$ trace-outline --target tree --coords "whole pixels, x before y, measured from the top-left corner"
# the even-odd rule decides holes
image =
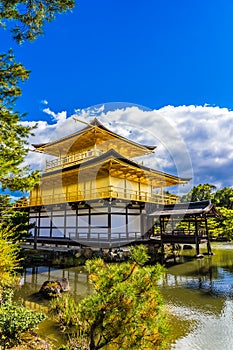
[[[15,209],[11,201],[11,199],[9,195],[0,195],[0,230],[3,231],[9,232],[10,238],[15,242],[19,242],[17,241],[21,240],[22,236],[26,236],[28,234],[28,230],[34,226],[29,224],[28,212],[16,210]]]
[[[75,346],[79,346],[83,349],[95,350],[103,348],[108,345],[110,345],[117,349],[136,349],[140,350],[145,349],[162,349],[165,342],[165,336],[168,330],[163,307],[163,302],[158,287],[158,282],[162,273],[162,268],[160,265],[150,266],[145,265],[149,258],[145,247],[141,246],[131,250],[132,261],[119,264],[105,264],[102,259],[90,260],[86,264],[89,274],[89,279],[93,289],[93,294],[89,295],[79,304],[75,307],[71,304],[72,309],[75,316],[69,318],[69,326],[77,332],[73,337],[73,346],[69,347],[74,350]],[[56,309],[62,304],[65,317],[72,310],[67,310],[68,303],[60,300],[57,300]],[[71,318],[73,324],[70,324]],[[74,342],[76,338],[76,345]]]
[[[28,190],[38,181],[39,173],[30,171],[27,167],[22,168],[21,164],[28,151],[28,143],[27,138],[32,132],[34,128],[23,126],[20,122],[25,115],[15,110],[15,104],[17,99],[22,93],[20,86],[29,76],[29,72],[21,63],[17,63],[14,57],[12,49],[7,52],[0,54],[0,165],[0,186],[14,190]],[[25,219],[23,213],[14,213],[10,204],[10,199],[6,196],[1,196],[0,201],[1,206],[0,211],[1,218],[0,225],[0,343],[1,347],[5,348],[19,342],[21,333],[34,329],[37,324],[45,317],[41,314],[35,315],[21,305],[17,305],[12,299],[12,288],[8,297],[3,297],[7,288],[13,284],[15,273],[19,266],[19,249],[15,241],[15,230],[21,230]],[[46,21],[52,21],[57,13],[64,12],[74,6],[74,0],[4,0],[0,2],[0,26],[11,29],[9,30],[13,33],[13,37],[19,44],[26,40],[34,40],[38,35],[43,33],[43,27]]]
[[[221,217],[217,218],[210,218],[208,221],[209,232],[213,238],[222,237],[220,238],[224,237],[228,239],[228,240],[232,240],[233,238],[233,224],[232,226],[233,220],[233,209],[229,209],[225,207],[219,207],[217,208],[221,215]]]
[[[224,207],[228,209],[233,209],[233,188],[231,187],[225,187],[221,189],[216,191],[214,195],[213,202],[216,206],[220,207]]]
[[[209,184],[199,184],[198,186],[194,186],[191,191],[187,194],[181,197],[180,200],[182,202],[192,202],[206,200],[212,200],[213,198],[213,193],[216,189],[216,186]]]
[[[26,127],[20,124],[20,121],[23,116],[18,113],[15,109],[15,104],[17,97],[21,95],[21,89],[18,85],[29,77],[29,71],[25,69],[21,63],[16,63],[11,49],[7,54],[1,54],[0,57],[0,136],[0,161],[1,165],[0,172],[0,181],[2,184],[3,188],[9,187],[10,189],[15,190],[21,189],[26,190],[34,185],[38,178],[38,172],[30,172],[28,167],[20,168],[20,165],[28,151],[27,146],[27,137],[32,131],[32,127]]]
[[[19,267],[20,260],[19,259],[19,248],[16,244],[11,241],[10,236],[8,230],[4,230],[0,229],[0,299],[1,301],[2,292],[5,287],[8,287],[14,283],[15,279],[15,274]]]
[[[73,8],[75,4],[75,0],[3,0],[0,4],[0,25],[5,28],[9,25],[10,26],[10,30],[13,34],[13,38],[19,43],[21,43],[26,40],[33,40],[39,35],[43,34],[43,28],[46,21],[50,22],[55,19],[56,14],[64,12]]]
[[[24,158],[28,151],[28,145],[27,138],[32,132],[33,128],[24,126],[20,122],[25,115],[15,110],[15,103],[17,99],[22,93],[20,84],[29,78],[29,71],[21,63],[17,63],[14,57],[12,49],[7,52],[0,54],[0,162],[1,166],[0,171],[0,181],[3,188],[9,188],[12,190],[27,190],[33,187],[39,178],[39,173],[30,171],[27,167],[22,168],[21,165]],[[57,13],[66,12],[74,7],[74,0],[5,0],[0,2],[0,25],[5,28],[10,28],[14,38],[19,44],[26,40],[34,40],[39,35],[43,33],[43,27],[46,21],[50,21],[54,19]]]
[[[0,341],[1,349],[11,348],[14,345],[20,343],[24,333],[33,330],[41,320],[45,319],[45,315],[41,313],[37,314],[27,309],[22,305],[17,304],[13,299],[13,290],[12,288],[18,279],[16,273],[20,266],[19,251],[19,247],[10,238],[8,230],[0,229]]]

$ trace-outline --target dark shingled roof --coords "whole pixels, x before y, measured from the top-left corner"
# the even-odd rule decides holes
[[[194,202],[181,203],[165,205],[163,207],[159,207],[157,210],[150,214],[150,216],[159,217],[171,217],[169,216],[176,217],[185,217],[198,215],[197,216],[203,215],[220,217],[221,215],[216,209],[214,205],[208,200],[204,200],[206,201]]]

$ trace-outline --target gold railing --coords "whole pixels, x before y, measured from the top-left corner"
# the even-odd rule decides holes
[[[176,195],[168,194],[152,194],[148,192],[144,191],[138,191],[126,189],[120,187],[110,186],[105,187],[97,188],[95,190],[91,190],[72,192],[49,195],[38,198],[23,199],[22,201],[18,201],[15,205],[15,207],[25,207],[46,205],[62,203],[67,202],[73,202],[93,200],[108,198],[118,199],[122,199],[132,201],[146,202],[160,204],[173,204],[178,202],[178,198]]]
[[[103,153],[102,151],[97,149],[93,149],[82,153],[80,153],[68,155],[64,157],[53,159],[49,161],[46,161],[46,164],[45,171],[50,171],[51,169],[55,170],[57,167],[57,169],[67,167],[76,164],[81,163],[84,159],[86,160],[99,156]]]

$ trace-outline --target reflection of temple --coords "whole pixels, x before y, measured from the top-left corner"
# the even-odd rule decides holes
[[[137,163],[133,158],[152,153],[155,147],[142,145],[120,136],[109,130],[95,118],[91,123],[80,131],[55,141],[34,146],[36,150],[54,157],[46,163],[46,168],[41,178],[40,184],[31,191],[29,202],[25,202],[21,205],[28,209],[30,214],[30,221],[36,223],[36,230],[31,233],[36,235],[37,241],[62,243],[67,240],[92,247],[103,247],[118,246],[143,239],[150,231],[153,226],[154,219],[147,215],[155,210],[158,204],[169,204],[177,202],[177,196],[165,194],[165,188],[183,183],[187,183],[188,179],[184,179],[157,171]]]

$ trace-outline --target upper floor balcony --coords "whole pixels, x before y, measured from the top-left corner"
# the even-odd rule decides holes
[[[53,170],[56,170],[62,168],[68,167],[82,162],[85,160],[89,160],[96,157],[100,156],[104,152],[98,149],[92,149],[94,150],[90,150],[80,153],[76,153],[67,155],[67,156],[54,159],[50,160],[46,160],[45,171],[46,172]]]
[[[111,198],[114,199],[122,199],[128,201],[135,201],[152,203],[157,204],[174,204],[178,202],[178,196],[171,194],[162,193],[162,194],[151,193],[143,191],[127,190],[123,188],[114,186],[105,186],[107,187],[102,187],[91,190],[72,192],[57,194],[49,195],[41,197],[35,198],[26,198],[16,203],[14,207],[24,207],[37,206],[57,204],[67,202],[71,202],[86,201]]]

